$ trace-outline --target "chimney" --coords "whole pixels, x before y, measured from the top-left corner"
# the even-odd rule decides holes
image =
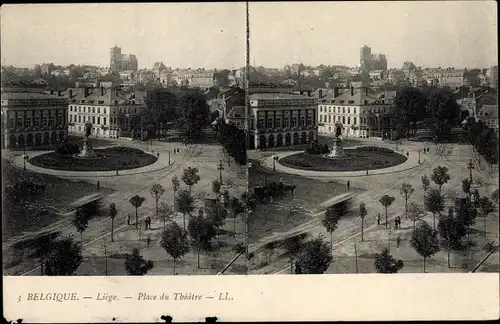
[[[351,84],[351,96],[355,95],[354,94],[354,88]]]
[[[100,91],[100,95],[103,96],[104,96],[104,88],[101,84]]]
[[[69,89],[69,99],[72,99],[73,95],[73,90],[71,89]]]
[[[86,87],[84,89],[84,97],[87,97],[90,93],[90,88]]]
[[[318,90],[319,100],[322,100],[323,94],[322,89],[320,89]]]
[[[333,90],[334,98],[338,97],[339,95],[339,89],[338,87],[334,87]]]
[[[309,91],[311,90],[307,91],[308,95],[308,97],[311,97],[311,91]]]
[[[368,95],[368,87],[365,87],[365,95]]]

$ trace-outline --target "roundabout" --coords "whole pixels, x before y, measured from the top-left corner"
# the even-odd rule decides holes
[[[372,146],[362,146],[352,149],[344,149],[345,154],[341,157],[335,158],[329,158],[328,156],[320,154],[309,154],[304,152],[291,154],[280,159],[278,162],[287,167],[303,170],[335,172],[356,171],[374,170],[387,168],[403,164],[408,158],[402,154],[397,153],[387,148]]]
[[[95,150],[95,156],[92,158],[79,158],[69,154],[59,154],[55,152],[43,153],[33,157],[28,162],[37,167],[54,170],[71,171],[117,171],[135,169],[145,167],[153,164],[157,162],[158,158],[139,149],[122,146],[114,146]]]

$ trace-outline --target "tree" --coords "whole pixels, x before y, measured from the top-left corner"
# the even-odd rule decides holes
[[[308,236],[305,232],[304,234],[297,235],[290,237],[286,238],[283,243],[285,248],[287,251],[289,255],[290,259],[290,263],[291,273],[293,273],[293,259],[297,257],[298,257],[299,254],[303,244],[304,239]]]
[[[423,119],[425,115],[426,96],[418,88],[406,87],[397,92],[394,102],[396,109],[396,121],[402,126],[405,131],[407,137],[413,128],[414,135],[416,132],[417,122]]]
[[[402,260],[396,259],[391,255],[389,253],[388,249],[384,248],[381,254],[375,254],[375,267],[378,273],[396,273],[403,268],[404,264]]]
[[[467,228],[467,233],[468,243],[470,246],[470,242],[469,231],[471,225],[472,227],[475,223],[477,215],[477,210],[474,206],[470,205],[465,205],[467,206],[462,206],[458,211],[457,216],[458,220]]]
[[[395,200],[395,198],[386,194],[380,198],[379,201],[384,208],[385,210],[385,226],[387,229],[388,223],[388,208]]]
[[[233,237],[235,237],[236,233],[236,224],[237,218],[239,214],[245,212],[245,207],[244,202],[235,197],[232,197],[229,201],[229,208],[233,216]]]
[[[132,253],[126,256],[125,263],[125,269],[128,275],[137,276],[142,276],[146,274],[154,267],[154,262],[149,260],[145,260],[140,254],[138,248],[133,248]]]
[[[471,187],[471,183],[469,178],[466,178],[462,180],[462,189],[464,193],[468,195],[470,192]]]
[[[439,251],[439,244],[437,234],[437,232],[430,227],[426,222],[421,222],[417,228],[412,231],[410,243],[413,248],[423,257],[423,271],[425,274],[425,263],[426,259],[430,257]]]
[[[494,207],[492,201],[487,197],[481,197],[479,200],[479,207],[480,213],[483,219],[483,235],[486,236],[486,226],[487,216],[494,211]]]
[[[188,240],[186,231],[180,228],[178,224],[174,222],[170,222],[162,234],[160,244],[163,249],[172,257],[174,261],[173,266],[173,271],[175,275],[175,271],[176,259],[180,258],[189,252],[190,248]]]
[[[44,268],[45,262],[47,257],[51,251],[54,241],[62,234],[58,231],[55,232],[47,232],[39,234],[33,238],[29,238],[23,239],[13,244],[13,248],[17,251],[20,251],[23,256],[25,252],[28,251],[28,256],[34,258],[39,258],[40,266],[42,276],[45,272]]]
[[[409,206],[408,207],[408,215],[409,219],[413,221],[413,229],[417,228],[416,227],[416,222],[422,218],[424,211],[422,207],[415,202],[410,202]]]
[[[446,242],[448,251],[448,255],[447,260],[449,269],[451,267],[450,262],[450,253],[451,249],[460,249],[461,245],[462,238],[466,235],[466,229],[464,225],[454,217],[454,213],[453,208],[450,207],[449,210],[448,215],[442,215],[439,219],[438,226],[438,230],[439,234]]]
[[[429,190],[427,194],[425,196],[424,205],[425,203],[425,208],[433,214],[433,228],[435,229],[436,227],[435,216],[437,213],[441,213],[445,208],[445,204],[444,197],[441,193],[440,190],[434,188]]]
[[[434,169],[433,168],[433,172],[431,176],[431,180],[438,186],[439,190],[440,192],[442,187],[442,186],[450,180],[450,176],[448,173],[448,167],[439,166]]]
[[[303,244],[302,252],[298,257],[296,264],[296,270],[300,268],[299,272],[305,274],[321,274],[325,272],[329,267],[333,259],[330,246],[325,241],[323,235],[308,241]]]
[[[182,212],[183,216],[183,225],[184,231],[186,228],[186,220],[185,218],[186,214],[191,215],[191,213],[194,209],[194,199],[191,195],[190,191],[183,189],[178,192],[176,198],[175,196],[175,201],[177,208],[178,211]]]
[[[421,178],[422,183],[422,187],[424,191],[424,196],[426,192],[428,190],[430,186],[430,182],[428,177],[426,176],[428,175],[423,175]]]
[[[217,243],[217,251],[219,248],[219,235],[220,229],[223,225],[224,227],[225,220],[227,217],[227,210],[221,206],[218,202],[216,205],[212,207],[207,209],[208,219],[216,229]]]
[[[177,191],[180,187],[180,182],[177,176],[175,175],[174,175],[171,180],[172,184],[172,187],[174,191],[174,199],[176,196]]]
[[[166,202],[162,202],[159,206],[158,210],[156,214],[158,219],[160,219],[163,223],[163,229],[166,230],[166,222],[172,220],[173,216],[174,216],[174,212],[171,206]]]
[[[426,104],[425,121],[428,126],[434,133],[437,139],[440,140],[451,133],[451,129],[458,124],[460,113],[460,109],[458,104],[452,93],[444,89],[434,89],[430,94]]]
[[[160,127],[167,123],[169,117],[171,120],[175,120],[177,100],[176,96],[171,92],[167,90],[161,88],[157,88],[148,92],[145,100],[146,108],[144,112],[144,123],[147,125],[152,125],[158,135]]]
[[[179,98],[176,112],[177,118],[176,122],[179,129],[185,130],[186,137],[191,141],[200,139],[202,134],[202,129],[208,124],[210,112],[204,95],[200,92],[187,92]]]
[[[499,189],[496,189],[491,195],[491,197],[492,201],[494,201],[498,206],[499,202]]]
[[[111,219],[111,240],[113,243],[114,239],[114,234],[113,236],[114,230],[114,220],[118,213],[116,208],[116,204],[114,202],[110,204],[109,209],[109,216]]]
[[[79,207],[76,211],[74,216],[72,220],[72,223],[80,234],[81,238],[81,243],[83,240],[83,233],[86,229],[88,226],[89,221],[89,217],[87,216],[83,210],[83,208]]]
[[[407,183],[403,183],[401,186],[400,191],[401,194],[405,200],[405,212],[407,218],[408,216],[408,200],[413,194],[415,190],[413,188],[411,184]]]
[[[138,208],[141,207],[144,202],[145,202],[146,198],[138,195],[134,195],[136,196],[131,197],[129,201],[133,206],[135,209],[135,213],[136,219],[135,226],[137,229],[138,225]]]
[[[82,254],[82,246],[80,242],[76,242],[72,236],[68,236],[68,237],[57,240],[53,242],[45,264],[45,275],[58,276],[73,275],[80,265],[83,259]]]
[[[213,180],[212,183],[212,191],[213,193],[218,194],[220,190],[221,186],[221,184],[219,180]]]
[[[189,234],[193,240],[197,243],[197,265],[200,269],[200,251],[203,246],[206,250],[210,245],[211,239],[215,237],[217,231],[213,223],[205,218],[203,215],[198,215],[198,216],[191,218],[188,225],[188,230]]]
[[[156,204],[156,210],[158,213],[158,206],[159,200],[163,194],[164,194],[165,190],[162,185],[158,184],[153,184],[152,189],[151,187],[150,192],[152,196],[155,200]]]
[[[331,253],[333,253],[333,233],[337,227],[341,216],[339,212],[338,214],[335,209],[331,207],[325,212],[325,214],[322,223],[328,233],[330,233],[330,245]]]
[[[361,240],[364,241],[364,235],[363,237],[364,227],[364,220],[367,214],[366,206],[365,203],[361,203],[359,206],[359,215],[361,219]]]
[[[198,173],[199,172],[197,168],[187,167],[189,168],[184,169],[182,174],[181,179],[189,188],[189,191],[191,191],[192,187],[193,186],[200,181],[200,177]]]

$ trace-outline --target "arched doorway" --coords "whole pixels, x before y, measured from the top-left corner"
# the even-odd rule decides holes
[[[36,133],[35,136],[35,144],[36,146],[40,146],[42,143],[42,138],[41,133]]]
[[[24,134],[20,134],[18,138],[18,144],[17,142],[18,147],[25,147],[25,139]]]
[[[302,132],[301,135],[301,144],[303,144],[307,143],[307,136],[306,132]]]
[[[270,134],[272,135],[269,135],[268,140],[268,147],[273,147],[275,146],[274,139],[274,135]]]
[[[33,146],[34,143],[33,142],[34,138],[32,133],[29,133],[27,136],[27,146],[29,147]]]
[[[309,132],[309,140],[310,144],[312,142],[314,142],[315,138],[314,137],[314,133],[313,132]]]
[[[283,136],[282,134],[278,134],[277,137],[276,146],[280,147],[281,146],[283,145]]]
[[[264,135],[260,135],[259,138],[259,148],[264,148],[268,147],[266,145],[266,137]]]
[[[56,132],[52,132],[51,135],[51,143],[53,143],[53,144],[57,142],[57,134]]]
[[[59,134],[59,140],[62,141],[63,141],[65,136],[64,131],[60,131]]]
[[[293,143],[294,145],[298,145],[299,143],[299,137],[298,133],[294,133],[293,136]]]
[[[9,140],[9,148],[16,148],[17,146],[16,141],[17,143],[17,139],[15,135],[10,135]]]
[[[49,144],[49,140],[50,136],[49,138],[49,133],[45,132],[43,135],[43,143],[45,144]]]
[[[290,133],[286,133],[288,134],[285,134],[285,145],[287,146],[291,145],[291,137]]]

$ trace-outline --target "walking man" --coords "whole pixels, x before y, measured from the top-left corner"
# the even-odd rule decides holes
[[[97,189],[99,192],[100,188],[100,183],[98,179],[97,184]]]
[[[397,236],[396,240],[397,246],[398,247],[399,247],[401,239],[400,236]]]
[[[377,225],[380,225],[380,213],[378,213],[377,218]]]
[[[350,182],[348,179],[347,184],[347,190],[351,189],[350,188]]]
[[[118,175],[119,174],[117,169],[116,171],[116,175]]]
[[[130,224],[131,217],[130,212],[127,217],[127,225],[131,225]]]
[[[159,155],[160,155],[158,151],[157,153],[157,157],[159,160]]]
[[[147,238],[147,247],[149,248],[150,247],[151,239],[150,235],[148,235]],[[399,246],[399,243],[398,244]]]

